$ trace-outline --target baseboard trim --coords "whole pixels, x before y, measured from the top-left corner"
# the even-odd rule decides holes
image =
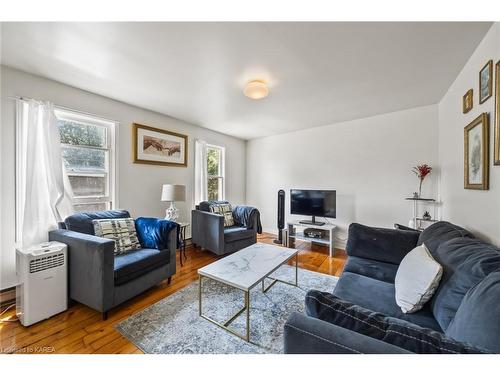
[[[16,289],[17,288],[13,287],[12,288],[8,288],[0,291],[0,305],[1,307],[5,307],[14,303],[15,303],[16,297]]]

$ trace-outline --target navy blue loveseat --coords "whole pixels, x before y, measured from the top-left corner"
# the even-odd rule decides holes
[[[293,313],[285,324],[284,337],[284,348],[286,353],[423,353],[427,354],[500,353],[500,249],[477,239],[465,229],[447,222],[437,222],[422,232],[406,230],[374,228],[356,224],[350,226],[347,248],[348,258],[344,271],[333,291],[310,290],[306,296],[305,306],[306,314]],[[443,267],[443,277],[435,294],[422,310],[405,315],[395,303],[394,279],[399,264],[407,252],[424,242],[433,256]]]

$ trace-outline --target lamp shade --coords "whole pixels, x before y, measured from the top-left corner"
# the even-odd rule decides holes
[[[172,202],[175,201],[180,202],[185,201],[186,197],[185,186],[183,185],[164,184],[162,188],[162,192],[161,201],[168,201]]]

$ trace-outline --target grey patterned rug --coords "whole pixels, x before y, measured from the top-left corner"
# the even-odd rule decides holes
[[[304,308],[304,298],[307,291],[313,289],[332,291],[337,282],[338,278],[320,273],[299,269],[299,288],[278,282],[263,294],[260,285],[251,290],[250,297],[250,344],[198,316],[198,281],[194,282],[181,290],[123,321],[115,327],[118,331],[146,353],[159,354],[236,354],[283,353],[283,326],[289,315],[295,311],[302,312]],[[243,292],[208,279],[203,279],[203,313],[220,322],[225,321],[244,305]],[[272,276],[283,280],[294,281],[296,267],[285,265],[276,271]],[[246,316],[243,314],[231,323],[230,327],[242,333],[245,331]]]

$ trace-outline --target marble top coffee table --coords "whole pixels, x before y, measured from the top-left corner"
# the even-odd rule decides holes
[[[262,293],[267,292],[276,282],[280,282],[295,286],[298,286],[298,251],[294,249],[280,247],[268,244],[256,243],[206,266],[198,270],[199,278],[199,316],[204,318],[222,328],[249,342],[250,340],[250,290],[258,284],[262,282]],[[218,322],[210,317],[203,315],[202,308],[202,284],[203,278],[209,278],[241,290],[244,292],[244,306],[234,315],[223,323]],[[288,261],[295,257],[295,283],[268,277],[282,265],[288,262]],[[246,331],[244,335],[229,328],[229,325],[239,316],[246,311]],[[264,281],[267,277],[273,282],[268,286],[264,288]]]

